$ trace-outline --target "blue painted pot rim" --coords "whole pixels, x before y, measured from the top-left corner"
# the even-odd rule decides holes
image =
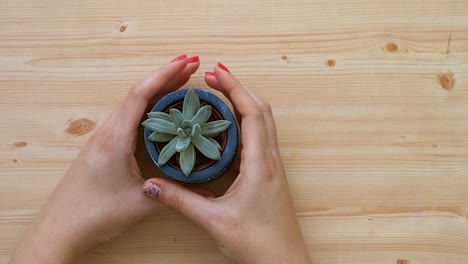
[[[181,171],[166,164],[159,166],[156,164],[159,156],[155,143],[149,140],[148,137],[153,132],[146,128],[144,130],[144,137],[146,148],[153,161],[160,170],[169,177],[177,181],[190,184],[201,183],[209,181],[223,174],[228,168],[235,156],[238,144],[238,126],[233,114],[227,105],[219,98],[215,95],[202,89],[194,88],[201,101],[210,105],[218,111],[224,119],[229,121],[232,123],[226,131],[227,135],[227,140],[226,145],[221,155],[221,159],[217,161],[209,167],[202,170],[192,172],[188,178]],[[168,94],[158,101],[151,110],[152,112],[165,110],[172,105],[178,102],[183,101],[188,89],[181,89]]]

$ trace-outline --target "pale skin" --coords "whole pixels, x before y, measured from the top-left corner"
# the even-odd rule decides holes
[[[97,245],[115,238],[145,216],[157,213],[169,207],[174,209],[203,228],[213,237],[222,253],[230,260],[236,263],[310,263],[305,244],[296,217],[289,191],[285,172],[280,155],[276,134],[276,128],[270,106],[244,86],[221,64],[216,65],[213,72],[205,73],[205,81],[211,87],[223,93],[233,104],[238,113],[241,128],[242,146],[240,172],[236,180],[222,197],[205,197],[206,193],[197,193],[168,180],[154,178],[144,181],[134,155],[138,128],[147,108],[164,95],[183,86],[197,70],[200,64],[197,57],[178,56],[177,60],[165,65],[132,88],[124,100],[89,140],[53,192],[30,229],[20,243],[11,259],[11,263],[70,263],[80,255]],[[158,195],[145,193],[148,187],[158,187]]]

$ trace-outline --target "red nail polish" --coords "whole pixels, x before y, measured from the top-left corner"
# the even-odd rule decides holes
[[[187,58],[188,57],[184,54],[182,55],[181,55],[173,59],[172,62],[179,61]]]
[[[189,63],[192,63],[199,62],[199,56],[194,56],[187,59],[188,64]]]
[[[218,68],[219,67],[223,70],[229,73],[230,73],[230,72],[227,67],[220,62],[218,62],[217,66],[218,64]]]
[[[212,72],[205,72],[205,75],[210,76],[214,76],[216,75]]]

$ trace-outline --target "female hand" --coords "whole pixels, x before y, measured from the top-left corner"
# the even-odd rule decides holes
[[[241,130],[243,146],[241,157],[240,172],[236,180],[223,197],[214,198],[206,198],[168,181],[157,178],[150,179],[144,183],[143,189],[145,193],[180,212],[197,224],[206,229],[216,240],[221,251],[232,260],[244,263],[310,263],[302,235],[295,216],[295,212],[289,192],[284,168],[280,156],[276,134],[276,129],[270,106],[237,81],[224,65],[218,64],[215,68],[214,73],[206,73],[205,80],[209,86],[224,93],[231,100],[241,117]]]
[[[131,89],[128,96],[89,140],[54,191],[29,232],[18,247],[12,259],[12,263],[67,263],[74,257],[99,243],[114,238],[140,219],[163,208],[161,204],[155,203],[141,192],[141,187],[144,182],[134,156],[138,128],[148,105],[162,96],[181,87],[199,67],[198,57],[187,58],[184,54],[149,76]]]

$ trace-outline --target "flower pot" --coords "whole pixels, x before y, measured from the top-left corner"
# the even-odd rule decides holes
[[[175,154],[165,165],[158,166],[157,161],[161,150],[166,143],[158,143],[151,141],[148,137],[153,132],[146,128],[144,130],[144,139],[147,150],[153,161],[165,175],[179,182],[190,184],[201,183],[209,181],[223,174],[228,169],[234,158],[237,150],[238,142],[238,127],[234,116],[226,104],[222,100],[212,93],[199,89],[194,89],[198,96],[202,105],[210,105],[212,109],[211,121],[223,119],[232,122],[228,129],[215,138],[222,147],[221,160],[212,160],[205,157],[200,153],[197,153],[197,159],[195,167],[188,178],[185,176],[179,167],[177,158]],[[189,89],[183,89],[171,93],[159,100],[151,110],[153,112],[159,111],[168,113],[170,108],[176,108],[181,109],[186,94]]]

